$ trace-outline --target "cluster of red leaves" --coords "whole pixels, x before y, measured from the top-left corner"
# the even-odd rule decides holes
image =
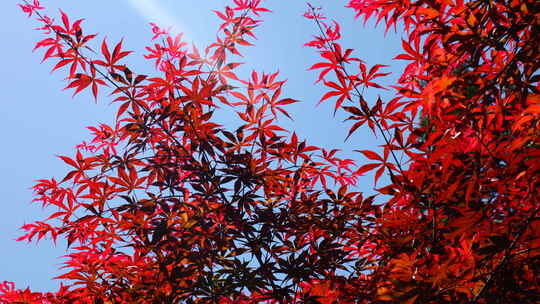
[[[540,206],[538,187],[540,182],[540,106],[539,83],[540,49],[536,38],[540,25],[540,4],[535,1],[366,1],[353,0],[347,5],[367,20],[372,17],[385,22],[387,30],[392,26],[400,25],[405,28],[407,39],[403,40],[403,52],[394,59],[409,61],[396,85],[390,86],[396,93],[396,97],[386,102],[380,100],[370,103],[364,100],[358,87],[381,87],[371,80],[386,74],[377,72],[381,65],[376,65],[368,72],[362,61],[350,57],[351,51],[343,52],[339,42],[339,27],[328,25],[314,7],[309,16],[317,22],[323,34],[307,44],[319,50],[322,61],[311,68],[323,68],[319,78],[329,89],[320,101],[336,98],[336,110],[341,108],[350,114],[349,119],[355,122],[350,129],[349,135],[366,122],[375,133],[381,133],[385,142],[381,155],[372,151],[358,151],[374,163],[364,164],[356,171],[362,173],[375,170],[375,182],[386,170],[392,182],[378,191],[391,197],[376,220],[368,238],[373,267],[360,282],[347,282],[361,290],[354,301],[409,303],[529,303],[540,301],[540,219],[537,214]],[[398,156],[406,155],[407,163],[400,163]],[[365,249],[366,243],[358,243],[359,249]],[[341,106],[346,101],[353,105]]]
[[[382,151],[358,150],[371,162],[356,167],[354,160],[338,158],[337,151],[310,146],[277,124],[278,116],[290,117],[286,107],[297,100],[281,97],[283,82],[278,75],[253,72],[248,79],[240,79],[234,71],[240,64],[229,60],[240,54],[238,46],[249,46],[261,12],[268,12],[258,0],[233,0],[233,5],[215,13],[223,20],[215,43],[201,51],[153,24],[155,45],[147,47],[146,58],[155,64],[157,76],[137,75],[122,63],[127,54],[119,41],[112,50],[104,39],[96,60],[87,55],[95,35],[82,35],[81,20],[73,22],[61,11],[61,25],[42,13],[38,0],[20,5],[29,16],[36,15],[47,37],[35,46],[45,50],[44,60],[55,60],[54,70],[67,67],[68,87],[76,93],[89,88],[97,100],[100,88],[108,86],[119,107],[115,126],[90,127],[94,139],[79,146],[75,157],[59,156],[71,169],[62,180],[40,180],[34,187],[37,202],[57,210],[45,220],[23,226],[25,233],[19,240],[63,237],[69,243],[59,292],[39,293],[17,289],[8,281],[0,286],[0,301],[9,303],[524,303],[540,301],[540,194],[540,100],[539,83],[540,47],[537,36],[540,26],[540,4],[536,1],[409,1],[351,0],[347,6],[367,20],[373,17],[390,27],[402,24],[406,31],[402,54],[395,59],[409,61],[397,84],[384,88],[377,79],[385,76],[382,65],[369,66],[340,45],[341,32],[339,22],[328,23],[318,9],[310,6],[305,16],[319,26],[320,34],[306,44],[317,49],[322,60],[311,67],[327,90],[320,101],[335,100],[335,110],[345,110],[353,122],[348,137],[364,124],[383,139]],[[375,184],[386,171],[391,182],[376,191],[388,199],[383,205],[351,189],[359,177],[374,170]],[[221,104],[233,107],[242,123],[236,130],[216,124],[211,117]],[[361,93],[368,88],[393,90],[396,96],[390,100],[366,101]]]

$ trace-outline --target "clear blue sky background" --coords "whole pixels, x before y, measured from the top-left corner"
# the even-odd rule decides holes
[[[85,127],[113,121],[115,109],[104,95],[96,105],[88,94],[82,94],[72,99],[70,92],[61,90],[67,85],[63,82],[64,72],[49,73],[52,62],[40,64],[42,52],[31,53],[34,43],[43,38],[42,34],[32,30],[38,23],[25,17],[16,5],[19,1],[5,0],[0,2],[0,34],[2,42],[0,49],[0,128],[2,135],[0,154],[0,247],[2,251],[0,262],[0,280],[14,281],[20,287],[30,286],[37,291],[54,290],[60,282],[50,279],[60,273],[58,269],[62,261],[59,257],[65,253],[65,243],[59,242],[56,248],[47,240],[37,244],[18,243],[13,240],[21,234],[19,228],[22,224],[47,217],[37,204],[31,206],[33,181],[41,178],[64,177],[67,167],[55,155],[73,155],[75,145],[89,139],[89,132]],[[343,143],[350,124],[342,122],[344,115],[333,116],[333,102],[314,107],[323,93],[323,86],[313,84],[318,74],[306,70],[318,59],[313,50],[302,46],[317,30],[314,24],[300,16],[306,11],[306,2],[299,0],[267,0],[267,7],[275,12],[264,16],[265,23],[257,30],[256,47],[241,49],[245,57],[236,61],[246,62],[244,69],[271,72],[278,70],[288,82],[282,95],[301,100],[290,108],[295,121],[286,125],[313,144],[329,148],[344,149],[344,155],[364,161],[350,150],[371,148],[381,143],[366,130],[358,131],[348,142]],[[62,8],[72,18],[85,18],[83,25],[86,33],[99,33],[100,37],[107,36],[110,43],[125,37],[124,48],[136,51],[126,60],[133,71],[140,73],[152,73],[152,65],[143,59],[144,47],[150,43],[149,21],[172,23],[201,49],[214,39],[219,20],[210,10],[222,8],[229,0],[125,0],[105,1],[41,0],[49,15],[58,16],[58,8]],[[372,65],[378,63],[390,65],[394,75],[386,78],[387,84],[396,78],[402,64],[390,60],[400,52],[400,35],[390,31],[385,37],[383,27],[374,28],[373,22],[363,26],[362,20],[354,20],[354,11],[344,8],[347,1],[312,0],[313,5],[323,5],[325,15],[340,20],[344,37],[342,43],[345,48],[355,48],[355,55]],[[360,181],[360,190],[370,192],[373,187],[371,177]],[[154,3],[156,9],[143,8],[144,1]],[[367,92],[366,97],[373,100],[379,92]],[[227,124],[229,114],[222,114],[221,119]]]

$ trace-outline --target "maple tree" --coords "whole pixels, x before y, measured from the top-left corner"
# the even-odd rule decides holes
[[[92,127],[93,139],[80,145],[73,157],[59,156],[72,169],[61,179],[40,179],[34,187],[37,203],[56,209],[46,220],[25,225],[20,241],[65,238],[69,247],[64,263],[63,284],[57,292],[39,293],[5,282],[0,285],[0,302],[13,303],[537,303],[540,299],[540,131],[539,58],[540,2],[532,0],[410,1],[351,0],[345,3],[360,19],[381,21],[386,28],[404,27],[403,53],[394,58],[408,63],[396,84],[386,86],[377,79],[386,76],[383,65],[368,65],[339,42],[342,35],[338,21],[328,21],[321,10],[309,5],[305,15],[319,32],[307,45],[314,48],[321,60],[310,68],[318,72],[318,83],[327,89],[320,102],[335,102],[335,110],[348,113],[348,137],[364,125],[384,141],[381,151],[357,150],[369,162],[340,158],[337,150],[315,147],[279,126],[277,117],[290,117],[286,106],[298,101],[281,95],[284,82],[277,74],[253,73],[245,80],[235,73],[240,46],[250,46],[262,14],[269,12],[259,0],[237,0],[216,15],[223,20],[216,41],[202,51],[153,24],[154,42],[145,57],[155,65],[157,77],[138,74],[122,62],[130,53],[121,44],[103,40],[95,45],[96,35],[84,35],[81,20],[72,22],[62,11],[60,23],[42,12],[43,8],[36,0],[19,4],[24,12],[37,18],[46,37],[35,46],[44,50],[44,60],[55,61],[53,70],[66,69],[73,95],[88,89],[97,100],[101,91],[108,89],[119,106],[115,124]],[[384,204],[353,190],[355,183],[367,173],[373,171],[375,184],[385,174],[389,183],[376,189]],[[211,120],[214,111],[223,106],[233,107],[242,123],[237,129],[220,125]],[[390,89],[395,96],[388,100],[365,100],[363,90]],[[97,59],[89,49],[100,51]]]

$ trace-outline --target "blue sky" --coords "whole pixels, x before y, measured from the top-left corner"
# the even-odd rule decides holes
[[[56,248],[47,240],[37,244],[18,243],[13,240],[20,235],[19,227],[23,224],[46,217],[47,212],[30,203],[33,197],[30,188],[36,179],[65,176],[67,168],[55,155],[73,155],[76,145],[89,138],[89,132],[85,127],[113,121],[115,108],[103,94],[96,105],[91,96],[83,93],[71,99],[71,92],[63,91],[65,74],[61,71],[50,74],[51,63],[40,64],[42,53],[31,51],[35,43],[44,37],[33,29],[38,25],[35,21],[26,18],[16,5],[17,1],[0,1],[0,33],[3,45],[0,49],[1,84],[0,95],[0,129],[3,135],[0,153],[0,246],[3,250],[0,261],[0,280],[14,281],[20,287],[30,286],[37,291],[53,290],[60,282],[50,279],[58,274],[66,244],[59,242]],[[266,5],[274,13],[264,15],[265,21],[257,31],[256,47],[243,48],[244,57],[236,60],[246,63],[243,71],[275,72],[279,69],[281,77],[289,79],[281,95],[302,100],[290,108],[295,122],[283,122],[310,143],[331,149],[342,148],[345,155],[362,161],[358,154],[351,154],[351,150],[371,148],[380,143],[368,130],[360,130],[344,143],[350,124],[343,123],[344,115],[333,116],[333,102],[315,106],[323,92],[323,86],[313,84],[318,74],[306,69],[318,60],[314,50],[302,46],[316,31],[316,26],[300,16],[307,9],[304,1],[267,0]],[[56,16],[60,7],[72,18],[86,18],[83,27],[86,33],[99,33],[101,38],[106,36],[109,42],[115,42],[123,38],[125,48],[136,52],[126,59],[131,69],[139,73],[152,73],[153,65],[143,59],[144,47],[150,43],[151,34],[148,22],[152,21],[166,25],[172,24],[201,49],[214,39],[219,20],[210,10],[220,8],[230,2],[225,0],[126,0],[104,1],[41,0],[49,15]],[[344,37],[342,44],[344,48],[354,48],[356,56],[367,62],[369,66],[377,63],[390,65],[394,75],[386,78],[388,82],[393,81],[402,65],[390,60],[399,53],[401,36],[390,31],[385,37],[383,27],[374,28],[373,24],[363,25],[363,20],[354,20],[354,11],[344,8],[347,1],[312,1],[313,5],[323,7],[325,14],[340,21]],[[369,192],[373,186],[370,178],[360,180],[360,190]],[[219,117],[224,124],[231,122],[226,111]],[[366,92],[367,100],[375,98],[378,92]]]

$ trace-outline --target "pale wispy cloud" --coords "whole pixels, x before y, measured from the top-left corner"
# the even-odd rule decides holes
[[[172,33],[184,33],[183,40],[187,40],[188,32],[187,34],[186,29],[174,14],[172,14],[165,9],[161,6],[158,0],[128,0],[128,2],[139,14],[150,22],[153,22],[157,24],[161,27],[165,29],[172,26]]]

